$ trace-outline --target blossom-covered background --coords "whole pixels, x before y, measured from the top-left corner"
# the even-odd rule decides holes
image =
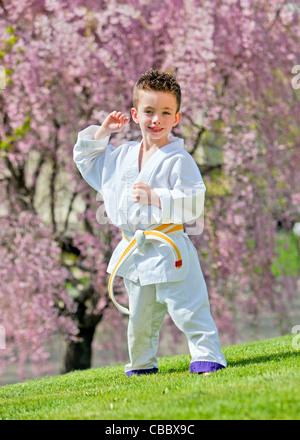
[[[188,150],[198,163],[207,188],[204,233],[191,237],[197,247],[208,288],[212,310],[223,344],[265,336],[261,329],[267,324],[271,334],[290,333],[293,325],[300,324],[297,284],[299,276],[299,241],[291,229],[300,219],[300,1],[266,0],[166,0],[162,1],[130,0],[0,0],[0,7],[0,156],[0,325],[6,336],[0,350],[0,367],[3,375],[16,367],[20,379],[26,378],[28,361],[34,375],[90,367],[115,362],[127,361],[126,336],[126,317],[119,314],[108,299],[106,266],[121,233],[108,223],[99,225],[96,215],[102,204],[95,192],[81,179],[72,159],[72,150],[79,131],[91,124],[100,124],[104,115],[116,109],[129,114],[132,103],[132,87],[141,73],[151,68],[173,72],[181,84],[183,94],[182,119],[175,132],[184,138]],[[167,317],[162,332],[162,354],[173,354],[184,351],[184,340]],[[130,124],[122,134],[122,138],[139,138],[136,125]],[[54,341],[61,340],[54,369],[51,351]],[[126,301],[122,281],[118,280],[117,290],[119,301]],[[111,141],[117,144],[121,139],[117,134]]]

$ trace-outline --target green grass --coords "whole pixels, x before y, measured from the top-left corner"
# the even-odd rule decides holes
[[[239,419],[265,420],[280,419],[300,419],[300,345],[294,335],[273,339],[227,347],[223,350],[228,362],[228,368],[207,376],[188,373],[190,359],[188,355],[159,358],[160,371],[156,375],[125,377],[123,365],[81,371],[0,387],[0,419],[91,419],[114,420],[164,420]]]

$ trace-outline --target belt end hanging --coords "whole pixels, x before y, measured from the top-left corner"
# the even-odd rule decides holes
[[[175,267],[180,268],[182,265],[182,260],[179,260],[175,261]]]

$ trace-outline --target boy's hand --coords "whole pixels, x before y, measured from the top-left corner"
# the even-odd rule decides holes
[[[157,193],[153,190],[152,190],[150,186],[142,182],[138,182],[134,184],[133,189],[133,200],[135,203],[139,203],[143,205],[149,205],[151,204],[161,208],[161,204],[160,199]]]
[[[98,140],[103,139],[107,136],[114,132],[118,132],[122,130],[127,123],[129,122],[130,118],[125,116],[120,112],[114,111],[107,116],[101,125],[98,129],[93,138],[93,139]]]
[[[117,112],[115,111],[111,113],[105,118],[105,119],[102,124],[102,127],[107,130],[111,132],[110,133],[114,132],[118,132],[122,130],[125,125],[129,122],[130,118],[125,116],[121,112]]]

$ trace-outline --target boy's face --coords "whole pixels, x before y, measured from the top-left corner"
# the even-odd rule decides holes
[[[172,93],[156,91],[140,90],[138,98],[138,104],[137,109],[133,107],[131,111],[133,120],[138,124],[139,124],[142,132],[143,138],[155,143],[160,147],[166,145],[168,142],[168,136],[171,131],[178,123],[182,115],[177,110],[177,103],[176,98]]]

